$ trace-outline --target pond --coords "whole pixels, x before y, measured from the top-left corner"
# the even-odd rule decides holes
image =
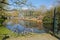
[[[12,25],[11,22],[8,22],[6,26],[8,29],[14,32],[19,33],[30,33],[28,32],[35,33],[45,33],[45,31],[44,30],[40,30],[37,28],[31,28],[27,27],[29,28],[23,26],[19,24],[16,24]]]

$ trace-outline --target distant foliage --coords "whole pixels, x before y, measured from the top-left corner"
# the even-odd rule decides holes
[[[53,28],[53,17],[54,11],[55,10],[51,9],[50,10],[46,12],[45,17],[43,19],[43,26],[47,28],[48,29],[52,30]],[[57,23],[59,29],[60,27],[60,6],[57,6],[56,9],[56,15],[57,21],[56,19]]]

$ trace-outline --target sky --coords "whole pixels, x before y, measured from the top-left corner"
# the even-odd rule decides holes
[[[45,5],[47,7],[52,6],[50,5],[54,4],[55,0],[30,0],[34,6],[35,5],[37,7],[42,6],[40,5]]]
[[[39,7],[42,5],[46,6],[48,8],[52,7],[52,6],[56,0],[29,0],[29,2],[30,2],[35,6],[38,8]],[[13,0],[12,0],[8,2],[10,3],[11,4]],[[27,9],[27,7],[23,7],[23,9]],[[13,9],[13,6],[9,6],[12,8],[9,9]],[[17,7],[16,5],[15,9]]]

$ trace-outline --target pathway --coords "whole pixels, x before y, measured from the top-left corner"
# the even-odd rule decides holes
[[[14,37],[12,37],[6,40],[59,40],[53,36],[50,36],[52,35],[45,33],[41,33],[43,34],[34,34],[29,36],[23,37],[25,36],[21,37],[12,38]]]

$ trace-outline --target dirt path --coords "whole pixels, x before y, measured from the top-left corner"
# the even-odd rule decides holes
[[[12,37],[6,40],[58,40],[58,39],[54,37],[49,34],[45,33],[41,34],[35,34],[27,36],[23,37],[25,36],[21,37],[12,38],[14,37]]]

